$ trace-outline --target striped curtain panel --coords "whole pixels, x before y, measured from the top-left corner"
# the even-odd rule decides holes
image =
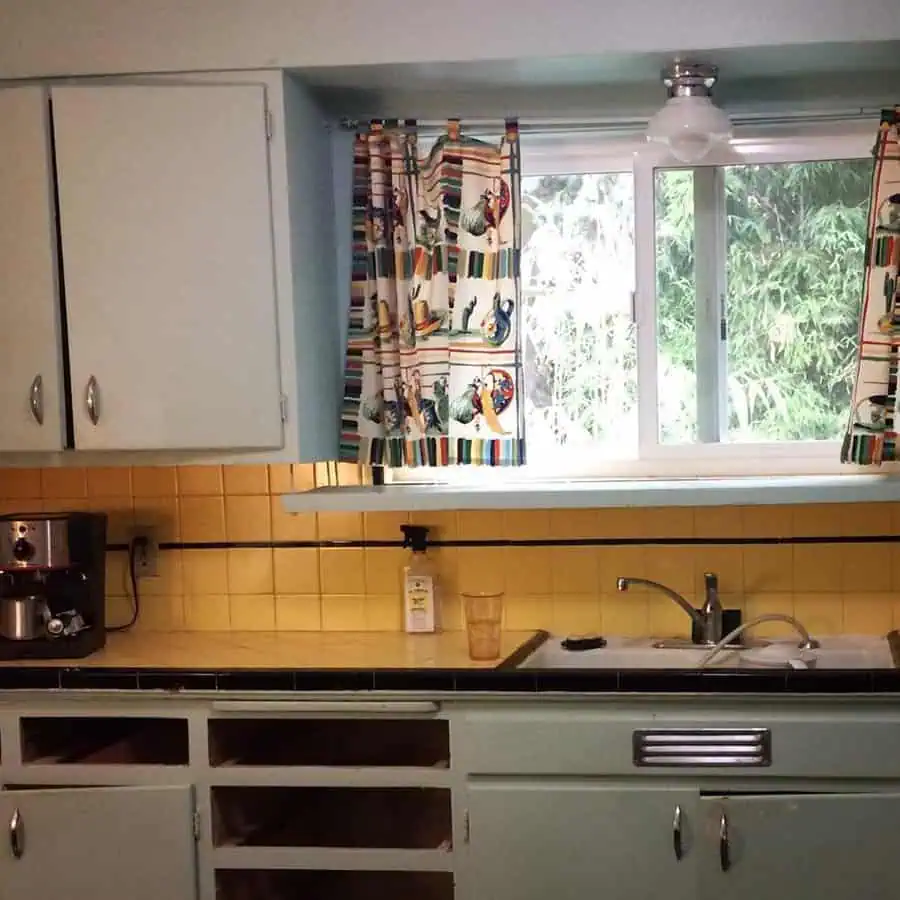
[[[354,151],[353,250],[350,315],[341,434],[341,459],[369,465],[399,467],[465,465],[514,466],[524,463],[524,451],[520,329],[520,155],[517,124],[511,120],[496,143],[466,138],[454,119],[436,141],[422,148],[414,125],[374,123],[356,138]]]
[[[897,402],[898,356],[900,352],[900,290],[897,285],[900,266],[900,107],[883,111],[874,153],[875,163],[869,217],[864,292],[859,333],[859,353],[849,426],[842,445],[842,462],[876,466],[898,458],[895,413]]]

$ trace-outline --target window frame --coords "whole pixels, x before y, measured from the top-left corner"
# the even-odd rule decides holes
[[[697,166],[687,166],[674,159],[665,148],[648,144],[638,131],[559,130],[522,135],[523,176],[630,172],[634,180],[634,232],[635,284],[633,310],[637,354],[638,430],[637,457],[624,459],[585,459],[573,464],[563,458],[550,474],[525,468],[481,471],[473,468],[392,470],[390,481],[413,483],[442,481],[461,485],[499,479],[511,483],[557,480],[569,481],[632,478],[689,478],[774,475],[822,475],[864,473],[867,469],[840,464],[840,441],[812,441],[732,443],[722,440],[722,430],[727,424],[727,393],[719,388],[725,377],[727,341],[720,340],[723,300],[727,293],[726,272],[724,166],[860,159],[871,155],[873,125],[870,117],[826,121],[794,120],[749,123],[737,126],[732,141],[714,148]],[[656,279],[655,179],[658,169],[693,169],[694,175],[696,258],[709,260],[709,265],[697,267],[697,293],[706,295],[707,301],[697,312],[697,351],[698,440],[690,444],[662,444],[659,439],[658,342]]]
[[[714,148],[697,166],[680,165],[669,154],[637,149],[634,158],[635,202],[636,315],[638,374],[638,458],[642,460],[733,460],[736,464],[725,469],[743,469],[742,474],[768,474],[773,470],[766,465],[748,466],[752,460],[809,460],[809,472],[823,472],[822,464],[831,456],[834,467],[823,466],[826,472],[840,473],[840,441],[814,441],[731,443],[722,440],[722,431],[727,421],[727,396],[721,385],[726,373],[727,341],[722,341],[720,325],[724,317],[724,298],[727,294],[724,184],[721,167],[729,165],[790,163],[863,158],[871,153],[871,124],[852,120],[798,128],[781,126],[738,129],[731,143]],[[709,265],[697,268],[697,295],[705,295],[707,302],[697,310],[697,349],[698,442],[669,446],[659,442],[658,347],[656,276],[655,176],[658,169],[693,169],[695,180],[695,258],[709,260]],[[704,199],[716,205],[711,209],[702,207]]]

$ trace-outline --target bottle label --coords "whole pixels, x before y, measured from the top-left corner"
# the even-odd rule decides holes
[[[405,582],[405,590],[407,626],[407,631],[433,631],[435,627],[434,616],[434,594],[433,577],[424,575],[407,575]]]

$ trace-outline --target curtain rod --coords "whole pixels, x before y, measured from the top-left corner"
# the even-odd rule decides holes
[[[771,126],[801,124],[812,125],[878,118],[882,111],[882,107],[856,107],[829,112],[817,111],[789,113],[735,113],[730,117],[734,126]],[[518,119],[521,134],[588,133],[640,132],[646,128],[649,118],[613,119],[536,119],[525,117]],[[373,116],[360,118],[341,117],[339,124],[343,130],[358,132],[364,129],[369,121],[381,118],[385,121],[402,123],[398,127],[416,128],[426,131],[440,131],[446,127],[448,119],[425,118],[421,119]],[[471,118],[459,117],[463,127],[470,133],[502,129],[505,121],[502,117],[484,118]]]

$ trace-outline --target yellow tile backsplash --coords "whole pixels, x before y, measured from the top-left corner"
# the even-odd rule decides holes
[[[41,471],[41,491],[42,497],[49,498],[67,497],[76,498],[82,498],[87,496],[87,476],[85,468],[67,468],[45,469]]]
[[[129,467],[50,469],[0,469],[0,509],[5,511],[102,510],[110,515],[110,542],[126,542],[135,526],[152,525],[159,540],[193,542],[344,541],[398,541],[403,522],[428,525],[435,540],[527,540],[600,538],[610,542],[601,546],[484,546],[435,548],[430,555],[439,573],[445,628],[463,627],[460,591],[506,591],[505,624],[510,629],[545,628],[569,632],[602,631],[613,635],[688,634],[690,621],[667,599],[639,586],[618,594],[614,585],[619,574],[665,581],[695,603],[702,597],[704,571],[715,571],[725,606],[741,608],[747,617],[770,611],[795,614],[814,632],[882,633],[900,623],[900,557],[893,545],[862,540],[865,536],[900,533],[900,504],[879,504],[643,509],[462,511],[458,512],[285,514],[279,495],[337,478],[345,485],[359,481],[352,467],[324,465]],[[190,549],[162,551],[157,578],[141,580],[144,604],[139,629],[209,631],[259,629],[377,631],[403,628],[399,573],[407,554],[397,547],[309,547],[291,548]],[[124,553],[112,552],[108,564],[108,614],[112,623],[126,622],[130,614]],[[853,538],[853,543],[777,543],[793,537]],[[780,624],[762,626],[762,634],[787,633]],[[692,539],[678,546],[657,541]],[[751,543],[752,538],[766,538],[776,543]]]
[[[274,573],[274,590],[276,594],[316,594],[320,592],[318,550],[314,548],[277,548],[273,550]]]
[[[181,498],[180,507],[182,539],[187,542],[220,542],[225,540],[226,531],[225,516],[225,504],[222,496],[186,496]]]
[[[127,467],[94,467],[86,470],[88,496],[105,498],[110,497],[124,497],[131,498],[133,494],[132,488],[131,469]]]
[[[242,595],[232,594],[230,598],[230,615],[231,629],[237,631],[273,631],[276,626],[276,608],[274,595],[270,592],[265,594],[248,594]]]
[[[189,594],[184,597],[185,629],[192,631],[230,631],[231,625],[229,598],[226,594],[206,594],[193,596]]]
[[[226,549],[228,583],[230,595],[256,595],[265,594],[274,595],[273,550],[255,548],[253,549]]]
[[[223,466],[225,493],[229,495],[267,495],[270,491],[268,470],[267,466],[253,465],[245,465],[241,466]]]
[[[271,541],[271,512],[269,495],[238,495],[225,497],[226,538],[231,542]]]
[[[307,595],[277,594],[275,599],[276,629],[287,631],[318,631],[322,629],[321,606],[320,594],[316,593]]]
[[[228,595],[228,578],[227,559],[223,551],[211,550],[195,550],[183,553],[184,586],[186,594],[195,596],[204,595]],[[120,557],[125,554],[116,554]]]

